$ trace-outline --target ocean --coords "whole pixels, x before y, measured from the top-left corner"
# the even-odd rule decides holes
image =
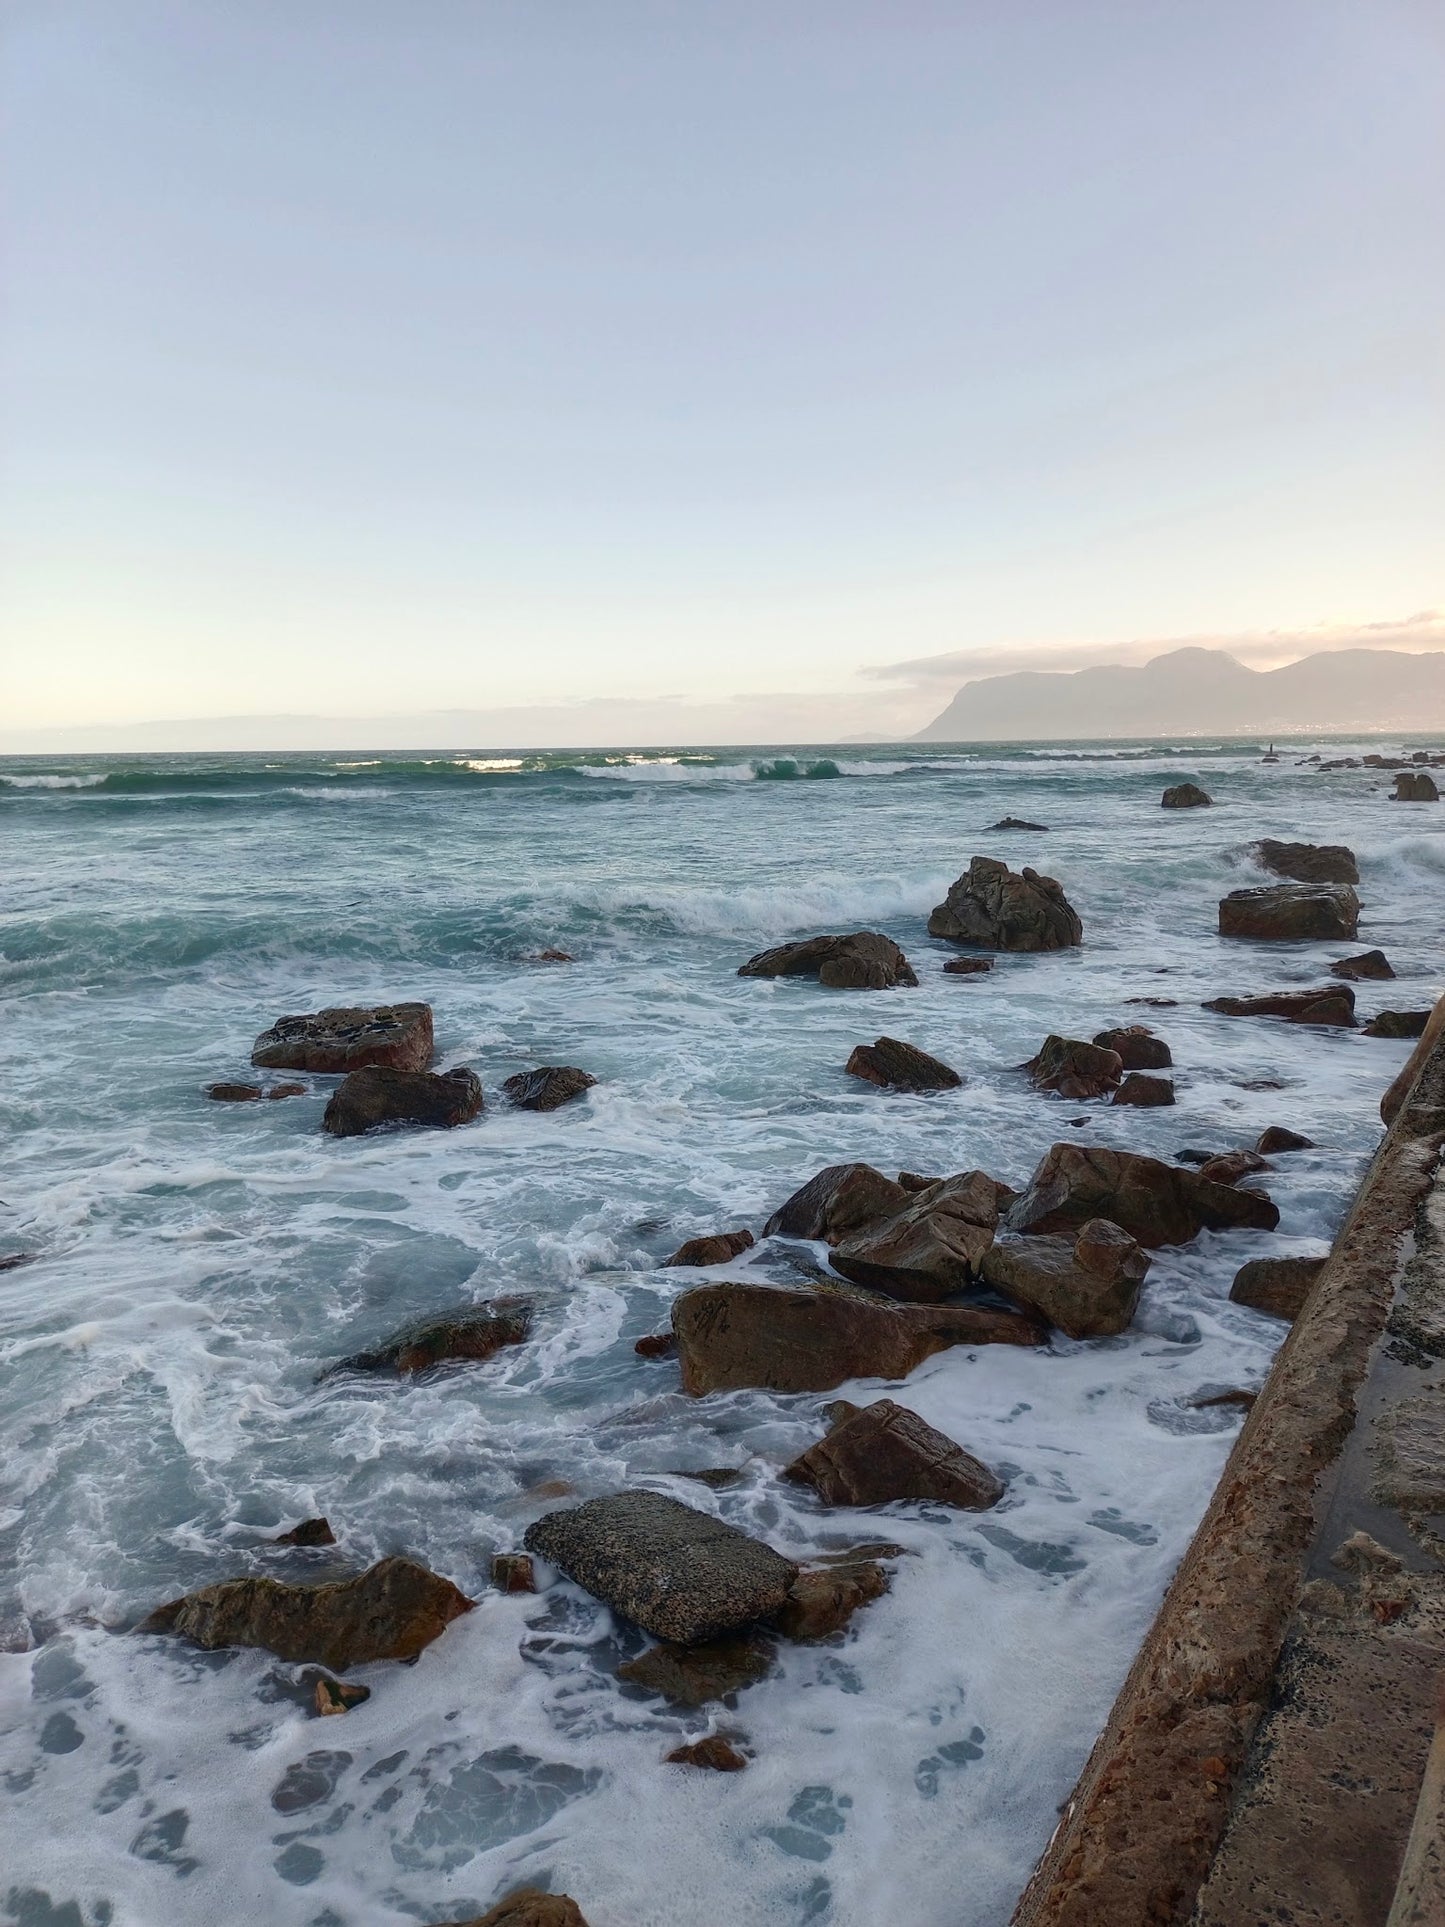
[[[1223,1468],[1242,1415],[1198,1398],[1261,1385],[1284,1327],[1227,1299],[1237,1266],[1264,1253],[1324,1253],[1381,1133],[1377,1104],[1410,1044],[1206,1013],[1203,998],[1318,982],[1331,957],[1382,946],[1400,981],[1358,985],[1360,1011],[1425,1008],[1445,986],[1445,808],[1391,803],[1384,774],[1304,764],[1386,745],[1290,743],[1267,765],[1257,744],[777,749],[411,758],[299,756],[0,759],[0,967],[7,1033],[0,1250],[33,1260],[0,1276],[0,1905],[21,1927],[362,1927],[463,1920],[526,1881],[573,1894],[593,1927],[795,1927],[906,1918],[922,1927],[1002,1927]],[[833,1161],[947,1174],[977,1165],[1017,1186],[1060,1138],[1155,1153],[1243,1147],[1274,1123],[1316,1140],[1267,1174],[1280,1232],[1211,1234],[1155,1257],[1134,1328],[1114,1340],[950,1349],[895,1386],[856,1382],[843,1397],[897,1396],[1006,1477],[1007,1498],[986,1514],[913,1503],[848,1514],[777,1475],[822,1429],[830,1395],[682,1395],[676,1365],[633,1353],[694,1275],[658,1268],[685,1237],[761,1222],[803,1180]],[[783,1646],[772,1674],[723,1708],[676,1709],[616,1680],[642,1637],[573,1585],[512,1597],[489,1587],[489,1561],[555,1505],[641,1484],[719,1514],[800,1560],[880,1538],[901,1547],[890,1590],[831,1643]],[[479,1601],[413,1664],[360,1668],[372,1698],[342,1720],[313,1717],[300,1668],[251,1650],[211,1654],[130,1630],[157,1603],[232,1574],[332,1577],[403,1550]],[[419,997],[435,1006],[439,1067],[473,1066],[489,1100],[474,1125],[333,1141],[319,1131],[329,1078],[288,1102],[225,1106],[204,1096],[210,1082],[248,1077],[251,1042],[278,1014]],[[1057,876],[1084,920],[1084,947],[949,978],[926,916],[975,853]],[[1350,844],[1361,863],[1359,944],[1231,945],[1216,935],[1216,899],[1263,877],[1248,848],[1261,835]],[[1177,1107],[1135,1111],[1038,1095],[1016,1069],[1052,1030],[1077,1037],[1143,1018],[1172,1045]],[[527,1344],[411,1382],[317,1375],[419,1313],[518,1292],[538,1306]],[[920,987],[872,994],[737,977],[749,954],[791,935],[884,929],[912,959]],[[843,1074],[849,1050],[883,1032],[921,1044],[964,1074],[961,1090],[888,1095]],[[508,1109],[501,1080],[540,1063],[581,1065],[599,1080],[582,1100],[548,1116]],[[752,1764],[725,1776],[663,1764],[673,1746],[712,1730],[744,1735]],[[309,1514],[330,1518],[337,1548],[282,1550],[267,1540]],[[789,1252],[762,1242],[725,1275],[791,1277]],[[1199,780],[1217,807],[1163,812],[1162,787]],[[1007,814],[1047,824],[1048,835],[989,829]],[[719,1466],[739,1475],[716,1489],[682,1475]]]

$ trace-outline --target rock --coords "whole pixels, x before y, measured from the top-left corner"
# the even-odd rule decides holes
[[[1145,1107],[1172,1106],[1175,1102],[1175,1089],[1172,1080],[1140,1072],[1129,1072],[1113,1095],[1112,1101],[1114,1105]]]
[[[511,1552],[493,1555],[490,1571],[493,1587],[507,1595],[534,1594],[538,1591],[533,1558],[526,1553]]]
[[[1202,788],[1190,781],[1164,789],[1161,799],[1161,808],[1176,809],[1212,806],[1214,800]]]
[[[666,1763],[688,1765],[715,1771],[730,1772],[744,1770],[748,1764],[748,1758],[721,1735],[713,1735],[696,1742],[679,1746],[666,1755]]]
[[[258,1067],[343,1075],[370,1066],[405,1072],[425,1072],[433,1056],[433,1015],[429,1004],[415,1002],[373,1007],[331,1007],[310,1015],[281,1017],[255,1040],[251,1061]]]
[[[1380,1102],[1380,1115],[1387,1125],[1391,1124],[1409,1097],[1422,1070],[1445,1031],[1445,997],[1441,997],[1437,1002],[1423,1036],[1418,1040],[1405,1065],[1392,1082]]]
[[[316,1547],[331,1546],[337,1543],[335,1535],[326,1518],[318,1517],[304,1520],[294,1527],[275,1536],[272,1543],[299,1547]]]
[[[938,1176],[930,1176],[901,1170],[897,1175],[897,1182],[902,1189],[911,1194],[930,1188],[943,1180]]]
[[[904,1378],[929,1356],[952,1345],[989,1343],[1040,1344],[1046,1336],[1040,1324],[1017,1313],[976,1306],[925,1306],[894,1304],[845,1286],[822,1285],[806,1289],[729,1281],[701,1286],[680,1296],[673,1306],[684,1390],[692,1396],[749,1386],[787,1392],[829,1390],[855,1377]]]
[[[737,971],[740,976],[761,977],[815,975],[823,987],[877,989],[916,985],[918,980],[900,947],[885,935],[874,931],[817,937],[772,948],[754,956]]]
[[[324,1379],[346,1371],[413,1374],[453,1360],[484,1361],[505,1346],[522,1343],[530,1333],[533,1310],[531,1302],[523,1299],[499,1299],[412,1321],[375,1348],[353,1354],[327,1369]]]
[[[834,1422],[825,1436],[784,1469],[785,1478],[810,1485],[828,1505],[873,1505],[902,1500],[927,1500],[973,1510],[990,1509],[1003,1495],[1005,1487],[989,1468],[913,1412],[886,1398]]]
[[[1206,1001],[1202,1008],[1232,1017],[1269,1017],[1306,1025],[1348,1028],[1355,1028],[1354,993],[1346,985],[1331,985],[1307,990],[1238,997],[1221,997]]]
[[[1053,1092],[1070,1099],[1085,1099],[1101,1096],[1118,1086],[1122,1072],[1121,1056],[1113,1050],[1051,1034],[1034,1057],[1023,1067],[1036,1089]]]
[[[1118,1056],[1124,1071],[1154,1071],[1171,1067],[1173,1061],[1169,1045],[1148,1027],[1138,1024],[1103,1030],[1094,1037],[1093,1044],[1100,1049],[1111,1051]]]
[[[1257,1400],[1258,1392],[1233,1388],[1215,1394],[1195,1396],[1184,1402],[1192,1409],[1207,1409],[1236,1407],[1250,1409]]]
[[[340,1137],[358,1136],[384,1125],[408,1124],[450,1128],[470,1122],[480,1114],[484,1104],[482,1087],[474,1072],[459,1067],[441,1075],[369,1067],[350,1073],[328,1101],[322,1122],[323,1132]]]
[[[1138,1242],[1121,1227],[1105,1219],[1091,1219],[1082,1225],[1077,1235],[1012,1237],[997,1241],[984,1260],[983,1279],[990,1288],[1078,1340],[1119,1334],[1130,1327],[1150,1261]]]
[[[755,1636],[736,1635],[691,1645],[667,1644],[655,1646],[617,1668],[617,1677],[682,1705],[701,1705],[726,1698],[765,1677],[774,1663],[773,1643]]]
[[[1155,1008],[1177,1008],[1178,1000],[1169,997],[1151,996],[1136,996],[1123,1000],[1130,1006],[1145,1006]]]
[[[596,1084],[597,1080],[585,1071],[573,1066],[545,1066],[507,1078],[501,1087],[514,1107],[537,1112],[550,1112],[575,1099]]]
[[[703,1268],[731,1261],[755,1244],[751,1230],[745,1228],[740,1230],[704,1236],[687,1241],[665,1260],[662,1268]]]
[[[901,1187],[869,1165],[857,1163],[826,1167],[785,1201],[764,1225],[764,1237],[780,1235],[832,1243],[867,1224],[896,1213],[909,1202]]]
[[[959,976],[970,976],[984,974],[992,970],[994,966],[994,958],[990,956],[971,957],[966,956],[950,959],[943,964],[943,974]]]
[[[988,827],[994,831],[1022,831],[1047,833],[1049,827],[1009,815]]]
[[[574,956],[558,948],[546,948],[529,956],[526,961],[542,964],[563,964],[575,962]]]
[[[1400,771],[1395,778],[1395,792],[1392,800],[1412,802],[1433,802],[1439,800],[1439,792],[1434,780],[1428,774]]]
[[[963,1078],[939,1059],[906,1042],[881,1035],[873,1045],[858,1045],[852,1052],[845,1067],[847,1073],[883,1088],[916,1093],[961,1087]]]
[[[25,1252],[10,1252],[0,1256],[0,1273],[8,1272],[17,1269],[34,1261],[33,1255]]]
[[[531,1887],[517,1891],[500,1902],[484,1915],[465,1922],[448,1923],[445,1927],[587,1927],[587,1922],[574,1901],[569,1896],[547,1893]]]
[[[1237,1272],[1229,1293],[1230,1300],[1276,1317],[1292,1321],[1300,1312],[1326,1260],[1322,1258],[1286,1257],[1257,1259],[1246,1263]]]
[[[1356,956],[1340,959],[1329,965],[1329,971],[1334,976],[1351,981],[1395,979],[1396,974],[1382,950],[1374,949]]]
[[[1346,884],[1294,884],[1235,890],[1219,902],[1219,932],[1221,936],[1262,941],[1299,941],[1355,937],[1361,906],[1355,890]]]
[[[890,1582],[888,1572],[873,1559],[849,1559],[826,1567],[801,1570],[790,1591],[789,1598],[774,1622],[781,1633],[790,1640],[806,1642],[829,1638],[844,1628],[858,1609],[887,1593]]]
[[[1428,1009],[1415,1011],[1382,1010],[1363,1025],[1362,1036],[1415,1040],[1423,1036],[1432,1012]]]
[[[1008,1230],[1028,1235],[1074,1231],[1090,1219],[1102,1216],[1123,1228],[1148,1248],[1188,1242],[1203,1229],[1247,1228],[1273,1231],[1280,1220],[1276,1205],[1260,1194],[1211,1183],[1192,1172],[1147,1156],[1065,1142],[1050,1148],[1005,1220]]]
[[[847,1237],[834,1245],[831,1261],[834,1269],[851,1282],[885,1292],[889,1297],[915,1303],[936,1303],[973,1283],[997,1222],[998,1206],[995,1181],[977,1171],[964,1173],[912,1194],[904,1209]]]
[[[307,1086],[293,1082],[282,1082],[267,1088],[264,1094],[268,1100],[279,1100],[308,1094]]]
[[[951,885],[944,902],[933,909],[927,926],[930,935],[973,947],[1014,952],[1040,952],[1072,947],[1082,944],[1082,924],[1058,882],[1027,868],[1017,875],[999,860],[981,856],[971,859],[968,871]]]
[[[1254,1147],[1255,1151],[1262,1155],[1294,1151],[1314,1147],[1314,1141],[1281,1126],[1270,1126],[1261,1134]]]
[[[1235,1185],[1244,1177],[1270,1168],[1265,1158],[1256,1152],[1242,1149],[1216,1155],[1199,1167],[1199,1177],[1209,1182],[1226,1185]]]
[[[629,1490],[545,1515],[527,1530],[525,1548],[544,1557],[623,1616],[661,1639],[686,1644],[710,1639],[779,1610],[798,1571],[797,1565],[735,1528],[672,1498],[647,1490]]]
[[[649,1359],[661,1359],[673,1357],[677,1352],[677,1341],[675,1332],[669,1331],[646,1335],[635,1341],[634,1350],[637,1355]]]
[[[353,1578],[314,1586],[287,1584],[268,1577],[245,1577],[204,1587],[158,1609],[137,1629],[142,1632],[175,1634],[209,1650],[231,1646],[261,1647],[288,1661],[316,1661],[337,1672],[380,1659],[411,1659],[437,1638],[451,1621],[471,1609],[473,1602],[446,1580],[406,1557],[389,1557]]]
[[[206,1096],[213,1101],[232,1103],[260,1101],[264,1095],[261,1086],[243,1083],[221,1082],[207,1086]]]
[[[314,1692],[315,1712],[320,1716],[337,1716],[345,1714],[371,1697],[371,1689],[358,1683],[350,1683],[323,1676],[316,1681]]]
[[[1261,866],[1281,876],[1308,883],[1334,883],[1354,885],[1360,881],[1355,855],[1347,846],[1286,842],[1265,838],[1252,846]]]

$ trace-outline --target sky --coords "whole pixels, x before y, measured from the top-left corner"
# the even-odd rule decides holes
[[[0,0],[0,748],[147,741],[144,726],[206,719],[196,738],[262,748],[278,717],[325,747],[325,719],[452,717],[478,741],[823,740],[920,728],[970,673],[1127,660],[1201,638],[1257,662],[1361,640],[1442,647],[1445,249],[1445,16],[1436,0],[985,0],[864,5],[845,0]]]

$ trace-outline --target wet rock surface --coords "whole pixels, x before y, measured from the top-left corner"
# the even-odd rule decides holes
[[[1240,1268],[1232,1283],[1229,1296],[1232,1301],[1286,1320],[1293,1320],[1301,1310],[1326,1260],[1322,1258],[1298,1257],[1254,1259]]]
[[[1343,845],[1318,845],[1265,838],[1254,845],[1253,849],[1261,866],[1282,877],[1305,882],[1356,884],[1360,881],[1356,857],[1351,849]]]
[[[645,1490],[630,1490],[545,1515],[526,1531],[524,1547],[552,1562],[577,1583],[625,1617],[661,1639],[686,1644],[707,1640],[774,1613],[783,1605],[798,1570],[796,1564],[726,1523],[666,1496]]]
[[[1354,1028],[1356,1024],[1354,992],[1347,986],[1338,984],[1298,991],[1239,996],[1224,996],[1206,1001],[1202,1008],[1225,1016],[1275,1018],[1294,1023],[1327,1027]]]
[[[1199,1177],[1214,1184],[1237,1185],[1244,1177],[1270,1169],[1265,1157],[1256,1151],[1242,1149],[1214,1155],[1199,1167]]]
[[[509,1102],[516,1108],[538,1112],[551,1112],[581,1096],[598,1081],[591,1074],[575,1066],[543,1066],[504,1079],[502,1088]]]
[[[1408,772],[1402,771],[1396,774],[1393,800],[1411,802],[1435,802],[1439,800],[1439,791],[1433,778],[1423,772]]]
[[[917,978],[901,948],[886,935],[876,932],[858,932],[849,934],[822,936],[778,946],[755,955],[739,968],[738,975],[751,977],[816,976],[822,986],[832,988],[884,989],[917,985]]]
[[[1166,788],[1161,797],[1161,807],[1168,809],[1180,809],[1212,806],[1213,800],[1201,787],[1191,782],[1187,782]]]
[[[1082,943],[1082,924],[1059,883],[1026,867],[1018,875],[997,859],[980,856],[973,858],[967,871],[951,885],[944,901],[931,912],[928,924],[929,935],[969,946],[995,951],[1038,952],[1073,947]]]
[[[414,1374],[451,1361],[483,1362],[505,1346],[522,1343],[530,1333],[534,1307],[526,1299],[500,1299],[412,1321],[376,1347],[349,1355],[322,1374],[325,1379],[344,1372],[392,1372],[403,1375]]]
[[[952,976],[972,976],[986,974],[994,969],[994,958],[990,956],[961,956],[947,960],[943,965],[943,973]]]
[[[414,1072],[427,1070],[433,1056],[433,1018],[431,1006],[417,1001],[371,1007],[331,1007],[312,1014],[281,1017],[255,1040],[251,1061],[258,1067],[343,1075],[368,1066]]]
[[[516,1892],[499,1902],[484,1915],[467,1921],[450,1923],[446,1927],[589,1927],[576,1902],[567,1897],[527,1887]]]
[[[734,1231],[707,1235],[686,1241],[664,1262],[663,1268],[703,1268],[731,1261],[753,1246],[754,1240],[751,1230],[744,1228]]]
[[[858,1045],[852,1052],[845,1067],[847,1073],[885,1089],[908,1092],[923,1092],[957,1088],[963,1084],[963,1078],[948,1065],[912,1044],[887,1036],[879,1036],[872,1045]]]
[[[1078,1340],[1119,1334],[1131,1325],[1150,1260],[1136,1238],[1106,1219],[1086,1220],[1075,1237],[1061,1235],[1005,1238],[994,1243],[981,1268],[984,1281],[995,1292]]]
[[[1173,1080],[1136,1071],[1128,1074],[1113,1095],[1112,1103],[1116,1105],[1148,1108],[1173,1106],[1176,1101]]]
[[[1004,1484],[987,1466],[913,1412],[888,1398],[864,1408],[846,1408],[824,1437],[785,1468],[787,1479],[811,1486],[827,1505],[865,1506],[905,1500],[926,1500],[972,1510],[990,1509],[1004,1495]]]
[[[333,1717],[345,1715],[371,1698],[371,1689],[358,1683],[351,1683],[323,1676],[316,1681],[313,1698],[314,1709],[319,1717]]]
[[[1048,833],[1048,826],[1012,816],[1006,816],[988,827],[993,831],[1020,831],[1042,833]]]
[[[264,1648],[289,1661],[315,1661],[337,1671],[378,1660],[412,1658],[437,1638],[451,1621],[471,1609],[472,1602],[450,1582],[410,1559],[390,1556],[354,1578],[315,1586],[289,1584],[267,1577],[244,1577],[204,1587],[158,1609],[137,1629],[144,1633],[172,1633],[206,1649],[235,1646]]]
[[[473,1121],[484,1108],[482,1085],[474,1072],[460,1067],[439,1075],[369,1067],[350,1073],[328,1101],[321,1126],[328,1135],[343,1137],[359,1136],[383,1126],[403,1125],[451,1128]]]
[[[789,1599],[774,1620],[779,1631],[790,1640],[807,1642],[830,1638],[845,1628],[857,1610],[887,1593],[890,1582],[886,1569],[874,1559],[851,1558],[827,1566],[801,1570],[790,1591]]]
[[[1040,1323],[1021,1314],[982,1306],[899,1304],[847,1286],[822,1285],[807,1289],[729,1281],[702,1286],[680,1296],[672,1308],[684,1390],[693,1395],[752,1386],[786,1392],[829,1390],[857,1376],[903,1379],[929,1356],[952,1345],[990,1343],[1039,1344],[1046,1335]]]
[[[1257,1153],[1264,1155],[1314,1148],[1314,1141],[1283,1126],[1269,1126],[1262,1132],[1254,1147]]]
[[[1423,1036],[1432,1012],[1426,1009],[1414,1011],[1384,1010],[1379,1012],[1365,1023],[1361,1030],[1364,1036],[1401,1040],[1414,1040]]]
[[[1023,1067],[1035,1088],[1075,1100],[1095,1098],[1111,1092],[1121,1082],[1122,1066],[1120,1055],[1111,1049],[1051,1034],[1035,1056]]]
[[[1118,1056],[1124,1072],[1155,1071],[1171,1067],[1173,1061],[1170,1046],[1147,1026],[1138,1024],[1108,1029],[1096,1034],[1092,1041],[1096,1047],[1113,1052]]]
[[[1384,953],[1377,948],[1351,957],[1340,959],[1329,965],[1330,974],[1349,981],[1392,980],[1397,976]]]
[[[327,1519],[322,1516],[301,1521],[298,1525],[275,1536],[271,1543],[299,1547],[325,1547],[337,1544],[335,1535]]]
[[[851,1282],[886,1293],[889,1297],[915,1303],[935,1303],[967,1287],[974,1281],[997,1224],[998,1202],[995,1182],[982,1172],[968,1172],[913,1192],[902,1210],[839,1241],[833,1249],[832,1267]]]
[[[724,1700],[765,1677],[774,1665],[775,1651],[772,1641],[757,1635],[737,1635],[690,1644],[667,1643],[650,1648],[636,1658],[618,1666],[618,1678],[661,1696],[676,1704],[694,1706]]]
[[[1204,1229],[1244,1228],[1274,1231],[1279,1220],[1278,1209],[1267,1197],[1202,1180],[1196,1173],[1148,1156],[1061,1142],[1047,1152],[1026,1189],[1004,1217],[1007,1229],[1024,1235],[1076,1231],[1091,1218],[1104,1218],[1122,1227],[1147,1248],[1188,1242]]]
[[[826,1167],[790,1196],[765,1223],[764,1237],[779,1235],[833,1243],[865,1225],[894,1214],[909,1202],[901,1187],[870,1165],[854,1163]]]
[[[1234,890],[1219,902],[1219,935],[1226,937],[1263,941],[1333,940],[1355,937],[1360,913],[1360,900],[1350,885],[1296,883]]]
[[[699,1741],[677,1747],[666,1755],[666,1763],[696,1767],[714,1771],[729,1772],[744,1770],[748,1764],[747,1756],[722,1735],[711,1735]]]
[[[525,1553],[510,1552],[495,1555],[491,1561],[490,1574],[493,1587],[508,1595],[533,1594],[538,1591],[533,1558]]]

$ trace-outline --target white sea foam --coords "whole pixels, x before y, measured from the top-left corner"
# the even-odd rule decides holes
[[[0,786],[17,789],[56,790],[86,789],[98,786],[106,781],[105,773],[79,775],[71,774],[35,774],[12,772],[0,773]]]

